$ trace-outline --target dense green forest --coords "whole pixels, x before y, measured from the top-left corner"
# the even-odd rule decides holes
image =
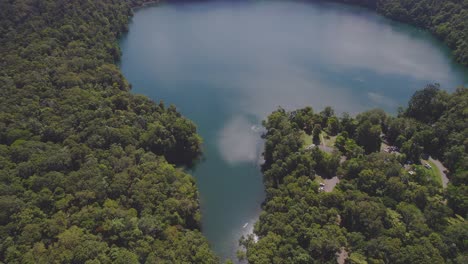
[[[468,263],[466,239],[468,235],[468,224],[466,220],[468,209],[468,88],[459,88],[452,94],[448,94],[436,85],[430,85],[413,95],[406,109],[401,109],[397,117],[390,116],[378,109],[367,111],[353,118],[346,114],[338,118],[330,106],[316,114],[310,106],[290,113],[281,108],[272,113],[264,123],[266,128],[263,172],[267,197],[259,220],[255,226],[256,237],[252,235],[240,241],[247,251],[239,253],[240,257],[246,257],[251,264],[265,263],[336,263],[338,252],[348,253],[347,263]],[[421,165],[421,158],[427,159],[428,155],[442,160],[449,170],[450,183],[447,189],[442,189],[439,176],[432,173],[433,169]],[[320,185],[322,178],[330,178],[337,175],[341,180],[331,193],[322,191]],[[317,146],[327,138],[334,150],[328,150]],[[316,146],[305,146],[304,134],[312,139]],[[392,154],[381,150],[383,143],[393,147]]]
[[[468,0],[306,0],[309,1],[335,2],[364,6],[371,9],[385,16],[398,21],[414,25],[428,30],[445,43],[452,49],[455,60],[463,65],[468,66]]]
[[[190,166],[200,154],[201,140],[193,123],[181,116],[173,106],[166,107],[163,103],[156,104],[145,97],[129,93],[130,86],[123,77],[116,65],[121,54],[116,39],[126,30],[131,14],[130,2],[119,0],[79,0],[75,1],[53,0],[21,0],[17,1],[0,1],[0,84],[1,90],[0,115],[0,263],[215,263],[217,260],[200,231],[200,214],[197,190],[193,178],[174,166]]]
[[[218,263],[201,232],[198,193],[193,178],[179,167],[194,165],[201,153],[201,140],[193,123],[182,116],[175,107],[153,102],[146,97],[129,93],[131,88],[116,65],[121,57],[117,39],[125,32],[134,7],[150,1],[142,0],[0,0],[0,263]],[[468,210],[467,167],[467,119],[468,95],[466,87],[450,95],[433,85],[415,95],[398,117],[390,117],[378,109],[353,117],[346,115],[337,118],[330,107],[315,115],[311,107],[289,113],[281,109],[273,113],[265,124],[267,128],[264,171],[267,196],[256,232],[261,239],[257,242],[251,237],[242,240],[249,263],[335,263],[336,253],[343,247],[349,254],[348,262],[356,263],[466,263],[468,229],[465,218]],[[468,66],[467,22],[468,1],[391,0],[363,1],[340,1],[369,7],[391,18],[426,28],[447,43],[460,63]],[[402,165],[408,160],[418,164],[421,154],[428,154],[443,161],[450,171],[451,184],[444,191],[422,166],[413,165],[416,175],[411,177]],[[336,139],[334,153],[304,148],[303,134],[310,134],[317,142],[324,131]],[[327,178],[338,174],[342,180],[332,193],[318,192],[317,174]],[[401,148],[401,155],[377,153],[382,140],[381,133],[386,135],[388,143]],[[342,155],[348,159],[341,164]]]

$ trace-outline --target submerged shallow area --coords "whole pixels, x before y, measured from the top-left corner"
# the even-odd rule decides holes
[[[183,114],[195,121],[204,140],[204,159],[194,171],[201,197],[203,231],[220,257],[234,259],[239,237],[251,231],[264,197],[263,185],[259,167],[262,145],[258,126],[263,118],[278,106],[290,109],[311,105],[318,111],[329,104],[338,112],[356,113],[376,106],[393,113],[417,90],[429,83],[438,82],[444,89],[453,90],[458,86],[468,83],[468,75],[465,69],[451,60],[449,50],[427,33],[412,27],[387,20],[364,9],[334,4],[316,4],[287,1],[243,1],[234,3],[227,1],[211,1],[199,3],[184,3],[145,7],[136,11],[128,34],[121,39],[122,56],[121,69],[134,88],[133,92],[147,95],[157,101],[162,100],[168,104],[175,104]]]

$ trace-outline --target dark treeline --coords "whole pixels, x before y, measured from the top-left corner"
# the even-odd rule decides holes
[[[266,263],[336,263],[338,253],[348,253],[347,263],[402,263],[464,263],[468,262],[466,239],[468,235],[467,213],[468,131],[468,88],[460,88],[450,95],[434,84],[414,94],[406,109],[402,109],[397,117],[389,116],[381,110],[371,110],[352,117],[346,114],[340,117],[335,116],[332,108],[328,107],[316,114],[310,106],[290,113],[281,108],[271,114],[263,124],[266,128],[263,172],[267,198],[262,207],[263,211],[254,229],[257,237],[252,235],[240,240],[247,252],[239,251],[239,257],[248,259],[251,264]],[[450,182],[447,189],[443,189],[432,169],[421,166],[421,158],[426,159],[428,155],[442,160],[449,170]],[[334,138],[334,150],[326,152],[319,147],[305,145],[304,132],[317,144],[324,137]],[[318,175],[326,179],[337,175],[341,180],[332,192],[322,192]],[[394,147],[398,152],[389,153],[380,150],[382,142]]]
[[[174,165],[190,166],[200,154],[201,140],[193,123],[181,116],[173,106],[167,107],[162,103],[156,104],[145,97],[128,93],[130,87],[116,66],[120,53],[117,40],[120,34],[126,30],[131,14],[130,4],[122,0],[78,0],[74,1],[30,0],[0,1],[0,262],[5,263],[213,263],[217,261],[200,231],[200,214],[197,190],[193,178]]]
[[[468,0],[327,0],[306,0],[310,1],[337,2],[363,6],[372,9],[385,16],[398,21],[414,25],[428,30],[433,34],[440,39],[453,50],[453,54],[456,61],[463,65],[468,66]]]

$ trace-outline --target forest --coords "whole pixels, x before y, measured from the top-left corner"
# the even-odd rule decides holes
[[[468,261],[466,238],[468,234],[468,224],[466,220],[468,209],[467,173],[468,169],[468,88],[459,88],[450,95],[437,85],[429,85],[413,95],[406,108],[400,110],[397,116],[391,116],[378,109],[369,110],[352,117],[345,113],[338,118],[330,106],[316,114],[311,107],[288,112],[281,108],[272,113],[264,123],[266,129],[263,172],[267,198],[262,207],[263,211],[254,229],[255,234],[241,239],[245,251],[239,251],[239,257],[247,259],[252,264],[265,263],[337,263],[337,255],[347,252],[346,263],[358,264],[367,263],[464,263]],[[429,166],[424,164],[428,156],[441,160],[447,167],[450,182],[447,189],[443,189],[438,177],[433,175]],[[324,191],[320,184],[335,175],[340,181],[331,192]],[[320,146],[327,138],[331,139],[330,151]],[[305,145],[304,135],[311,138],[312,146]],[[392,151],[384,151],[389,147],[381,148],[383,144],[391,146]]]
[[[197,134],[195,125],[179,113],[175,107],[153,102],[146,97],[129,93],[131,87],[123,77],[117,65],[120,54],[117,39],[126,29],[132,13],[129,2],[116,0],[86,1],[21,0],[17,1],[0,1],[0,84],[1,90],[0,115],[0,263],[218,263],[217,259],[200,231],[200,212],[197,189],[193,178],[179,167],[191,166],[201,154],[201,139]]]
[[[0,2],[0,263],[219,263],[201,232],[199,198],[194,178],[181,169],[195,165],[202,152],[202,142],[195,124],[181,115],[175,106],[156,103],[144,96],[130,94],[131,86],[122,75],[118,67],[120,52],[117,40],[126,31],[134,7],[150,1],[132,0],[17,0]],[[452,94],[445,93],[435,84],[415,94],[406,107],[394,118],[377,109],[353,117],[346,115],[337,117],[330,107],[316,114],[311,107],[290,112],[278,108],[266,121],[264,178],[267,194],[260,220],[255,227],[258,243],[253,236],[242,239],[245,251],[238,254],[252,263],[335,263],[337,251],[348,251],[348,263],[466,263],[468,229],[466,221],[468,206],[466,181],[468,168],[467,89],[462,87]],[[458,62],[468,66],[467,1],[391,0],[367,1],[337,1],[366,6],[388,17],[427,29],[449,46]],[[449,170],[450,184],[443,190],[419,163],[425,154],[438,158]],[[334,152],[328,153],[316,148],[305,149],[302,141],[305,134],[317,142],[324,133],[335,138]],[[332,192],[320,192],[317,174],[326,179],[337,174],[341,181]],[[379,152],[383,133],[388,143],[401,149],[399,155]],[[415,176],[410,176],[405,165],[414,166]]]

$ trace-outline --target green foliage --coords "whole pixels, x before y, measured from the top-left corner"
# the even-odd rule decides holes
[[[124,78],[116,64],[121,54],[116,39],[126,30],[131,14],[130,5],[137,5],[144,1],[107,0],[99,1],[0,1],[0,85],[2,92],[0,104],[0,235],[0,263],[217,263],[216,259],[200,231],[200,211],[194,179],[175,166],[190,166],[201,153],[201,140],[193,123],[180,115],[174,106],[166,108],[163,103],[156,104],[147,98],[129,93],[130,86]]]
[[[191,166],[199,156],[201,141],[194,124],[180,115],[174,106],[166,107],[129,92],[130,87],[116,65],[121,54],[116,40],[126,29],[132,12],[130,7],[142,5],[147,0],[59,1],[0,1],[0,84],[2,95],[0,108],[0,262],[11,263],[212,263],[218,262],[199,230],[200,211],[194,179],[173,165]],[[243,241],[249,263],[335,263],[335,253],[344,247],[350,252],[349,263],[466,263],[467,212],[468,130],[467,123],[468,89],[462,87],[450,96],[432,85],[414,95],[405,111],[398,117],[390,117],[378,110],[369,111],[354,118],[346,114],[338,119],[330,106],[316,115],[311,107],[290,113],[278,108],[266,121],[264,178],[267,196],[255,233],[259,236],[258,243],[251,237]],[[391,18],[428,29],[449,46],[458,62],[468,66],[467,22],[467,1],[393,0],[339,0],[347,3],[365,6]],[[417,163],[424,152],[442,160],[449,169],[451,182],[445,194],[419,167],[414,178],[403,170],[400,163],[410,159]],[[317,140],[323,129],[333,135],[338,134],[335,153],[325,153],[318,149],[304,150],[301,136],[305,132]],[[319,186],[314,180],[316,173],[331,176],[340,175],[341,181],[332,193],[319,192]],[[380,149],[381,133],[386,134],[388,142],[401,148],[402,156],[373,153]],[[340,165],[341,154],[347,156],[347,161]]]
[[[446,100],[447,94],[443,91],[440,90],[438,85],[429,85],[424,89],[416,92],[409,101],[405,116],[413,118],[421,122],[426,123],[432,124],[436,120],[438,120],[443,113],[446,107]]]
[[[466,252],[466,218],[467,207],[466,168],[467,153],[466,146],[468,89],[462,87],[450,95],[430,87],[415,93],[403,115],[392,118],[379,109],[363,112],[354,118],[347,115],[337,118],[330,107],[318,114],[314,114],[310,108],[297,110],[290,113],[281,108],[271,114],[263,124],[266,128],[263,172],[267,198],[262,207],[263,211],[254,229],[255,235],[241,241],[246,251],[241,254],[251,263],[336,263],[337,254],[344,248],[348,254],[347,263],[463,263]],[[324,152],[320,147],[301,148],[305,128],[313,128],[311,132],[325,124],[330,124],[330,120],[337,120],[335,148],[332,153]],[[442,158],[444,163],[449,165],[452,171],[451,183],[445,192],[434,178],[433,172],[420,165],[411,165],[415,173],[410,174],[403,166],[409,161],[419,162],[423,152]],[[331,193],[320,191],[318,183],[314,181],[315,173],[325,178],[338,175],[340,182]],[[400,146],[400,154],[379,152],[382,139],[387,143]],[[415,116],[409,113],[426,113],[415,109],[423,107],[428,103],[444,106],[436,110],[437,106],[430,106],[436,113]],[[437,99],[423,99],[428,89]],[[341,155],[347,156],[344,163]],[[455,159],[450,162],[447,157]]]

